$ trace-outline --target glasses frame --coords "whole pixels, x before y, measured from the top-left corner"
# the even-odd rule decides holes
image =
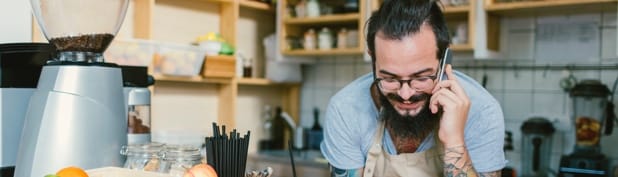
[[[391,92],[398,91],[402,88],[404,83],[408,84],[409,87],[412,88],[417,91],[421,91],[422,90],[416,87],[413,87],[411,83],[416,80],[423,79],[431,79],[433,83],[434,81],[435,83],[435,78],[436,80],[438,76],[436,75],[441,71],[437,71],[435,74],[428,76],[415,77],[413,78],[404,80],[400,79],[393,79],[395,78],[391,79],[399,82],[399,87],[398,89],[388,90],[384,89],[380,82],[387,79],[385,78],[376,78],[374,81],[380,90],[387,92]]]

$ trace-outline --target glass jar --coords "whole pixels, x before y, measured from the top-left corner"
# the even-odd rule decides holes
[[[167,173],[175,177],[182,177],[186,171],[195,165],[202,163],[202,156],[199,147],[197,147],[186,145],[174,145],[170,146],[167,146],[162,154],[161,173]]]
[[[161,143],[149,143],[147,144],[134,144],[126,146],[123,146],[120,153],[123,155],[127,156],[124,166],[124,168],[155,172],[160,172],[161,157],[161,153],[165,146]]]

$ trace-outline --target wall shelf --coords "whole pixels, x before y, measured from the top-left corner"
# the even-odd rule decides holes
[[[272,81],[272,80],[261,78],[238,78],[238,84],[241,85],[248,85],[263,86],[282,85],[300,85],[300,83],[277,83]]]
[[[577,13],[606,11],[611,10],[617,10],[617,0],[547,0],[545,1],[527,1],[515,2],[501,3],[489,1],[485,5],[485,9],[488,13],[501,15],[514,16],[548,15],[551,14]]]
[[[330,24],[351,23],[355,23],[357,22],[360,15],[357,13],[351,13],[347,14],[340,14],[328,15],[317,17],[294,18],[289,18],[285,19],[283,23],[289,25],[319,25]]]
[[[258,10],[270,12],[275,12],[274,8],[269,5],[269,4],[256,1],[246,0],[240,0],[239,3],[240,7],[244,7],[246,8]]]
[[[228,84],[232,83],[232,79],[228,78],[209,78],[211,77],[206,78],[199,76],[186,76],[188,77],[181,76],[177,76],[157,75],[152,76],[155,78],[155,82],[173,82],[192,83],[196,83],[217,84]]]
[[[284,55],[297,56],[318,56],[339,55],[354,55],[363,54],[364,50],[357,48],[350,48],[348,49],[341,49],[321,50],[317,49],[313,50],[288,50],[283,52]]]

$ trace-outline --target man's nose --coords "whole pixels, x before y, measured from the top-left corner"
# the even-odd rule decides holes
[[[401,87],[401,89],[399,89],[399,96],[404,100],[408,100],[415,94],[416,90],[409,85],[411,84],[403,83]]]

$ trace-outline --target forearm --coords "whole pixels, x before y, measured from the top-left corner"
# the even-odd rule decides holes
[[[444,176],[449,177],[496,177],[501,176],[500,170],[486,173],[478,173],[473,167],[473,165],[467,150],[464,145],[459,145],[461,146],[456,146],[445,148],[445,154],[443,159],[444,161]]]

